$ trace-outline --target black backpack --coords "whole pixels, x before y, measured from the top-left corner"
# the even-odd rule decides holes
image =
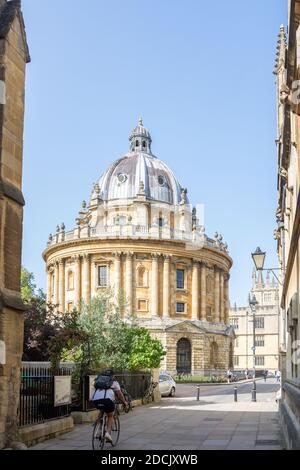
[[[107,390],[111,388],[114,380],[113,379],[113,375],[109,374],[107,374],[103,372],[97,376],[94,382],[94,388],[97,390]]]

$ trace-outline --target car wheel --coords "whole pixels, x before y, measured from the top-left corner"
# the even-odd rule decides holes
[[[169,395],[170,397],[174,397],[175,395],[175,387],[172,387]]]

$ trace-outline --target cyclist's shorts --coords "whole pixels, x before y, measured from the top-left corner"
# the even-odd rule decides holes
[[[94,404],[97,408],[102,409],[105,411],[103,412],[109,413],[114,412],[115,408],[115,404],[111,399],[107,398],[103,399],[96,400],[95,399]],[[98,407],[98,405],[102,405],[105,407]]]

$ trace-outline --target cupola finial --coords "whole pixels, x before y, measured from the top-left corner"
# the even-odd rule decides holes
[[[151,136],[148,130],[144,127],[142,117],[139,117],[137,126],[134,128],[129,138],[130,144],[130,150],[135,153],[138,152],[142,152],[146,153],[151,154],[151,143],[152,141]]]

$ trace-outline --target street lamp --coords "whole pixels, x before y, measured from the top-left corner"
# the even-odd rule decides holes
[[[264,264],[265,260],[266,252],[262,252],[260,248],[258,246],[256,250],[253,254],[252,252],[251,255],[257,271],[265,271],[272,272],[274,276],[280,285],[282,285],[282,283],[278,278],[275,272],[273,271],[278,270],[282,269],[280,268],[264,268]]]
[[[252,299],[249,293],[249,304],[252,312],[253,318],[253,344],[252,348],[253,354],[253,382],[252,397],[252,401],[256,403],[256,391],[255,372],[255,342],[256,344],[255,336],[256,318],[255,320],[256,308],[258,302],[254,294],[253,293]]]
[[[264,263],[266,254],[266,252],[262,252],[260,248],[258,247],[254,253],[251,253],[256,269],[257,270],[263,270]]]

